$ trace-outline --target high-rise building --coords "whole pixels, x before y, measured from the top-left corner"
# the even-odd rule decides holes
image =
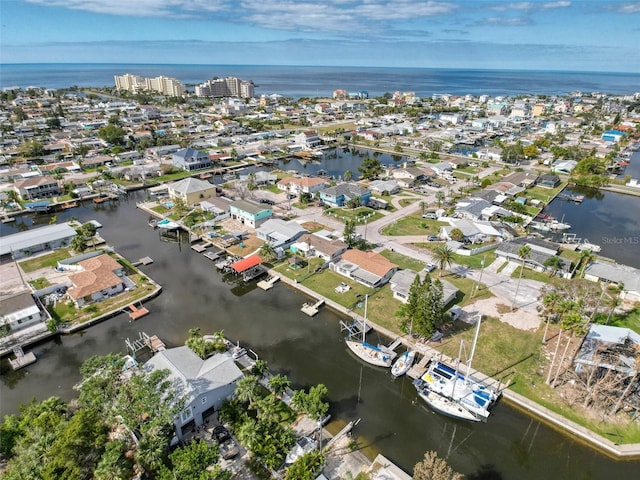
[[[115,84],[117,89],[129,91],[135,93],[141,91],[148,90],[161,93],[168,96],[183,96],[185,93],[185,88],[179,80],[172,78],[161,76],[154,78],[145,78],[130,74],[126,74],[121,76],[115,75]]]
[[[195,87],[195,92],[197,96],[204,97],[228,97],[251,98],[254,96],[254,86],[252,82],[234,77],[228,77],[223,79],[215,78]]]

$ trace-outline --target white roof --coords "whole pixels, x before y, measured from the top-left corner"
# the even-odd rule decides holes
[[[0,240],[0,255],[10,254],[12,252],[27,249],[36,246],[51,242],[55,242],[75,236],[76,232],[68,222],[59,224],[45,226],[5,236]]]

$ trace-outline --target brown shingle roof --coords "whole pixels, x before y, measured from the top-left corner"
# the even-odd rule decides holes
[[[398,266],[387,260],[386,258],[379,254],[371,251],[365,252],[358,250],[348,250],[342,254],[342,259],[352,263],[365,270],[381,277],[385,276],[390,270]]]
[[[123,268],[115,259],[106,254],[103,254],[77,263],[85,269],[83,271],[70,276],[71,282],[76,286],[67,290],[67,292],[74,300],[117,285],[122,283],[122,280],[112,272]]]

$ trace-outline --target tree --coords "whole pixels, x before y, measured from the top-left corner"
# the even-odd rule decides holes
[[[318,384],[317,386],[311,387],[308,393],[304,392],[304,390],[295,390],[291,403],[291,406],[297,410],[308,414],[311,419],[319,420],[325,417],[329,407],[328,403],[324,401],[325,398],[328,393],[328,390],[326,386],[322,384]]]
[[[218,449],[217,445],[209,443],[201,439],[197,439],[190,442],[186,445],[177,449],[169,455],[169,462],[170,466],[162,466],[156,478],[160,480],[190,479],[199,480],[216,480],[224,478],[231,478],[230,472],[225,472],[224,476],[219,476],[223,473],[218,465],[209,471],[208,467],[216,463],[218,458]]]
[[[452,469],[444,459],[439,458],[436,452],[432,451],[429,451],[425,453],[422,461],[418,463],[414,466],[413,477],[414,480],[462,480],[463,476]]]
[[[402,331],[411,335],[413,332],[413,323],[415,318],[418,317],[420,308],[423,291],[422,290],[422,282],[419,275],[416,275],[411,285],[408,296],[407,303],[402,305],[399,310],[398,315],[403,317],[400,327]]]
[[[343,175],[343,179],[347,182],[351,181],[353,177],[353,172],[350,170],[346,170]]]
[[[286,392],[289,387],[290,389],[291,382],[286,376],[278,374],[278,375],[273,376],[269,379],[268,383],[269,387],[273,392],[276,396],[280,396]]]
[[[455,228],[450,231],[449,236],[451,239],[456,241],[461,242],[464,240],[465,236],[463,232],[458,228]]]
[[[367,158],[363,160],[361,166],[357,168],[363,179],[373,179],[382,173],[383,169],[381,162],[377,159],[373,158]]]
[[[267,372],[268,370],[267,362],[264,360],[258,359],[260,360],[256,360],[251,369],[251,374],[256,376],[259,379],[263,378]]]
[[[520,286],[520,284],[525,266],[525,262],[529,257],[532,249],[528,245],[524,245],[518,249],[518,255],[522,261],[522,263],[519,277],[512,304],[511,309],[512,311],[515,310],[518,291]]]
[[[438,264],[440,269],[439,273],[439,277],[441,277],[443,269],[447,266],[451,267],[453,262],[453,258],[454,253],[449,247],[445,245],[440,245],[434,252],[434,258]]]
[[[87,242],[84,236],[80,235],[77,235],[71,239],[71,246],[74,251],[82,253],[83,252],[88,248]]]
[[[313,451],[303,455],[287,468],[285,480],[314,480],[317,476],[325,462],[325,456],[319,451]]]
[[[235,395],[238,400],[242,402],[248,402],[250,407],[253,403],[257,397],[260,385],[258,379],[255,375],[248,375],[238,380],[236,386]]]
[[[110,124],[104,127],[103,127],[98,130],[98,136],[107,143],[111,145],[120,145],[124,142],[125,133],[124,129],[114,124]]]
[[[125,456],[126,448],[126,443],[120,440],[116,440],[108,443],[93,473],[96,480],[128,480],[131,476],[133,466],[133,462]]]
[[[355,246],[357,242],[356,227],[355,221],[351,220],[345,221],[345,225],[343,234],[345,242],[351,248]]]
[[[446,197],[444,192],[442,190],[438,190],[435,195],[438,205],[439,209],[443,203],[444,202]]]
[[[275,250],[273,246],[270,242],[265,242],[260,248],[260,255],[263,260],[267,262],[273,260],[277,255]]]
[[[555,255],[550,257],[542,264],[546,267],[551,269],[550,270],[550,276],[552,276],[562,267],[563,263],[560,257]]]

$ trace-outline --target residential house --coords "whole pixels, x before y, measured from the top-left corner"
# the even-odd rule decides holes
[[[466,219],[449,219],[450,226],[445,226],[441,227],[440,237],[449,240],[453,240],[450,235],[452,230],[457,229],[463,233],[464,237],[464,241],[474,244],[479,243],[495,241],[499,241],[502,237],[500,232],[488,221],[474,221]]]
[[[0,332],[2,335],[14,333],[18,331],[35,325],[42,322],[43,316],[33,296],[29,291],[16,294],[0,299]]]
[[[591,324],[587,333],[574,359],[575,369],[579,374],[584,366],[593,366],[617,372],[628,378],[634,378],[637,373],[637,363],[640,358],[640,334],[630,329],[607,325]],[[632,395],[627,399],[633,402]]]
[[[26,200],[31,200],[43,198],[48,198],[54,196],[61,195],[62,191],[60,187],[59,181],[52,177],[44,175],[46,176],[34,176],[14,183],[14,189],[21,199]]]
[[[241,200],[243,199],[231,202],[230,209],[232,219],[236,220],[249,227],[256,228],[266,221],[273,213],[271,208],[267,205],[248,200]]]
[[[427,272],[423,270],[418,272],[409,269],[397,270],[390,281],[391,290],[394,298],[406,304],[408,302],[410,289],[417,275],[421,276],[419,277],[423,282]],[[443,306],[447,305],[455,299],[459,291],[458,288],[449,282],[443,279],[437,279],[442,283],[443,291]]]
[[[471,220],[487,220],[490,219],[483,214],[484,210],[493,206],[489,201],[479,198],[470,197],[459,201],[456,205],[456,213],[460,215],[463,218]]]
[[[187,148],[185,149],[179,150],[172,154],[172,161],[174,166],[187,171],[191,171],[209,168],[213,167],[213,164],[207,153],[202,151],[191,148]]]
[[[82,159],[81,163],[83,169],[92,169],[106,166],[114,162],[114,158],[106,155],[97,155],[93,156],[87,156]]]
[[[256,233],[258,238],[269,243],[275,248],[280,247],[285,249],[293,243],[308,231],[295,221],[287,221],[280,219],[276,219],[272,218],[265,221],[260,227],[256,228]]]
[[[514,172],[504,177],[503,177],[502,181],[511,183],[514,185],[526,188],[535,184],[538,178],[538,174],[532,171],[522,171],[518,172]]]
[[[631,301],[640,301],[640,269],[615,263],[596,261],[588,265],[585,270],[584,278],[592,281],[609,283],[624,286],[620,296]]]
[[[441,176],[447,173],[448,173],[452,172],[455,167],[455,165],[450,162],[444,161],[443,161],[436,164],[430,165],[430,167],[436,174]]]
[[[318,146],[322,145],[322,141],[318,135],[316,131],[309,130],[298,133],[294,138],[294,143],[298,146],[304,150],[313,149],[318,147]]]
[[[390,195],[397,194],[400,190],[400,186],[396,180],[374,180],[369,183],[369,187],[372,192],[382,195],[386,192]]]
[[[216,186],[208,182],[195,178],[190,177],[174,182],[168,185],[168,191],[169,197],[173,200],[180,199],[188,206],[200,203],[201,200],[211,198],[216,196]]]
[[[554,162],[551,166],[551,170],[556,173],[570,174],[577,164],[576,160],[559,160],[561,161]]]
[[[82,270],[77,273],[70,275],[69,279],[72,283],[74,287],[69,288],[66,293],[74,302],[79,308],[106,299],[124,291],[125,287],[134,286],[126,277],[124,271],[124,267],[117,261],[107,254],[102,254],[82,261],[77,264]]]
[[[552,174],[541,174],[536,181],[536,185],[540,187],[547,188],[556,188],[561,182],[560,178],[556,175]]]
[[[168,379],[172,384],[178,397],[184,400],[185,404],[181,412],[174,417],[174,424],[178,440],[182,440],[186,433],[204,425],[207,418],[222,406],[224,402],[232,397],[235,391],[237,381],[244,376],[229,353],[218,353],[204,360],[197,355],[186,345],[158,352],[149,359],[144,365],[144,370],[149,373],[159,370],[169,370]]]
[[[214,218],[204,224],[216,225],[215,223],[227,218],[230,218],[230,207],[232,200],[225,197],[210,197],[209,199],[201,201],[199,204],[203,211],[213,214]]]
[[[348,245],[343,241],[339,239],[331,238],[308,233],[301,236],[297,242],[291,245],[290,249],[293,253],[303,255],[306,257],[318,257],[328,262],[334,261],[348,249]]]
[[[77,235],[76,230],[67,222],[56,224],[33,228],[29,230],[4,236],[0,242],[0,259],[7,260],[11,258],[18,259],[29,256],[35,253],[43,251],[52,250],[70,245],[71,240]]]
[[[365,252],[358,250],[348,250],[342,254],[340,261],[330,263],[330,268],[339,274],[356,281],[366,286],[375,288],[386,284],[397,270],[398,266],[394,264],[381,255],[372,251]]]
[[[398,181],[399,185],[409,187],[419,183],[422,183],[427,180],[428,177],[422,169],[415,167],[406,167],[392,170],[392,177]]]
[[[312,195],[329,186],[329,182],[324,179],[316,177],[285,177],[277,183],[278,189],[287,192],[298,195],[303,193],[307,193]]]
[[[341,207],[346,205],[350,200],[358,198],[362,205],[366,205],[371,195],[371,191],[354,183],[343,183],[332,187],[330,187],[320,191],[320,198],[323,203],[336,207]]]
[[[532,237],[518,237],[501,243],[495,250],[496,257],[504,259],[521,264],[523,260],[520,256],[520,250],[524,245],[530,248],[529,256],[523,261],[526,267],[539,271],[543,271],[547,270],[545,263],[550,258],[558,255],[559,249],[558,244]]]

